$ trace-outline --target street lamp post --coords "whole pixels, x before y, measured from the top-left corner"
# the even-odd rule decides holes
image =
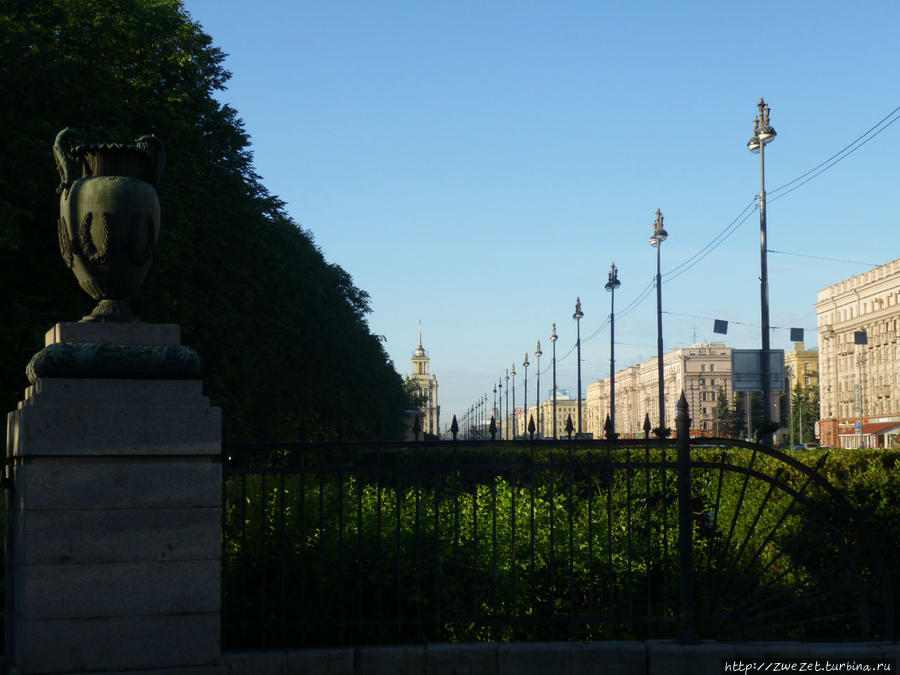
[[[476,400],[476,402],[474,406],[475,410],[475,423],[474,438],[477,440],[480,436],[481,404],[482,400],[480,395]]]
[[[553,438],[557,439],[557,389],[556,366],[556,342],[558,338],[556,331],[556,325],[554,321],[553,326],[552,334],[550,338],[553,347],[552,354],[552,426]]]
[[[528,422],[527,421],[528,414],[527,399],[527,372],[529,364],[527,351],[524,356],[523,366],[525,370],[524,379],[524,391],[523,414],[523,429],[527,431]],[[523,431],[523,437],[526,435]]]
[[[760,357],[761,364],[762,389],[764,414],[763,421],[763,432],[760,436],[760,443],[771,446],[771,432],[769,428],[771,413],[771,392],[769,351],[770,347],[769,324],[769,310],[767,262],[766,197],[765,186],[764,147],[775,139],[776,132],[769,122],[770,108],[761,97],[758,105],[759,112],[754,122],[754,135],[747,143],[748,148],[752,153],[760,155],[761,187],[759,198],[760,222],[760,250],[761,272],[760,280],[762,349]]]
[[[657,433],[658,437],[663,437],[665,433],[665,400],[664,389],[663,356],[662,311],[660,260],[661,243],[668,237],[667,233],[663,226],[663,218],[661,211],[657,208],[653,234],[648,241],[657,251],[657,272],[656,276],[658,336],[657,345],[658,367],[659,425]]]
[[[510,440],[509,423],[509,401],[510,395],[509,382],[510,376],[509,371],[510,370],[506,369],[505,374],[505,378],[507,390],[506,398],[505,415],[506,440]]]
[[[503,381],[502,377],[498,379],[499,399],[498,421],[499,425],[499,435],[501,440],[503,440],[503,433],[505,429],[505,424],[503,418]]]
[[[577,432],[579,436],[582,432],[582,409],[581,386],[581,356],[580,333],[580,320],[584,315],[582,311],[580,297],[577,297],[573,317],[576,321],[577,329],[577,339],[576,343],[577,355]]]
[[[478,439],[485,439],[486,419],[486,404],[488,399],[486,391],[481,399],[480,431]]]
[[[495,384],[493,387],[493,396],[492,419],[494,419],[496,425],[496,420],[498,416],[497,399],[497,387]]]
[[[537,419],[538,434],[539,438],[543,438],[543,429],[541,417],[540,384],[540,358],[542,354],[539,340],[538,339],[535,355],[537,358],[537,382],[536,386],[537,390],[537,400],[536,404],[538,421]]]
[[[515,369],[515,365],[513,362],[511,371],[512,381],[512,440],[516,439],[517,432],[516,419],[515,392],[515,379],[516,373]]]
[[[615,369],[614,346],[614,296],[615,290],[619,288],[621,284],[617,276],[617,269],[613,261],[609,274],[607,283],[604,288],[611,293],[610,335],[610,424],[611,438],[615,439]]]

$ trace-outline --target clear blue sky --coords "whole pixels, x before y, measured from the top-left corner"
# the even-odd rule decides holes
[[[232,81],[220,98],[237,109],[252,139],[256,167],[268,189],[286,202],[289,214],[313,235],[329,261],[341,265],[372,298],[371,329],[382,336],[399,373],[408,374],[419,322],[440,388],[443,425],[475,401],[515,362],[520,403],[524,352],[529,351],[529,399],[534,401],[534,344],[543,342],[542,372],[549,370],[551,323],[558,322],[558,357],[568,355],[575,342],[574,301],[582,298],[583,384],[609,375],[609,296],[603,289],[612,260],[620,269],[617,311],[638,300],[655,276],[655,252],[648,244],[656,208],[662,209],[669,237],[662,250],[665,349],[723,338],[712,333],[712,317],[730,321],[726,344],[739,348],[760,347],[759,218],[756,210],[716,248],[690,267],[680,267],[726,229],[759,192],[760,160],[746,149],[760,95],[768,101],[778,138],[766,151],[769,249],[795,254],[769,253],[772,347],[790,349],[788,327],[804,327],[807,346],[816,345],[816,291],[900,256],[898,206],[900,123],[894,125],[797,190],[775,190],[828,159],[900,106],[900,2],[708,2],[306,1],[184,0],[187,9],[226,54]],[[616,369],[656,356],[656,302],[652,289],[640,303],[616,315]],[[575,389],[575,352],[558,362],[558,385]],[[551,379],[541,377],[544,397]]]

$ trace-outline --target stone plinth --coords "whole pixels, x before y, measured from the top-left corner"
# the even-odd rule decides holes
[[[12,671],[24,674],[89,672],[222,673],[220,641],[221,465],[217,462],[221,441],[221,412],[210,405],[198,380],[79,379],[41,379],[26,390],[24,400],[8,415],[7,448],[12,459],[8,522],[6,649]],[[138,324],[127,328],[90,324],[89,339],[120,344],[158,344],[178,338],[177,327]],[[87,342],[85,331],[62,324],[48,334],[48,343],[61,338]]]
[[[176,324],[118,323],[78,322],[60,322],[45,334],[45,346],[60,343],[101,343],[156,346],[176,345],[180,344],[180,326]]]

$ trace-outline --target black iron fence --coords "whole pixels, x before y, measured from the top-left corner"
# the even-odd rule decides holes
[[[688,440],[687,403],[679,403],[678,440],[461,442],[228,446],[224,455],[223,631],[226,648],[490,640],[592,640],[660,637],[740,639],[894,639],[893,599],[889,579],[860,517],[818,472],[777,451],[728,439],[702,439],[702,447]]]

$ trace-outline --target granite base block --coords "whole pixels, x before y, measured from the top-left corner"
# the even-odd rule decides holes
[[[138,458],[80,461],[70,458],[61,458],[15,467],[14,482],[16,489],[12,499],[19,510],[26,508],[31,512],[46,510],[58,511],[69,510],[194,509],[221,506],[221,464],[199,457],[195,458],[173,458],[164,462],[153,459]]]
[[[218,559],[221,549],[219,532],[221,525],[221,509],[213,507],[190,509],[130,509],[85,511],[27,511],[20,517],[22,535],[17,537],[17,559],[27,565],[50,565],[191,561]]]
[[[25,621],[36,620],[79,619],[210,613],[220,612],[220,563],[216,560],[124,563],[37,565],[15,568],[15,614]]]
[[[125,617],[101,619],[20,621],[14,649],[14,665],[23,673],[65,673],[85,671],[145,670],[220,665],[219,613],[203,615]]]

